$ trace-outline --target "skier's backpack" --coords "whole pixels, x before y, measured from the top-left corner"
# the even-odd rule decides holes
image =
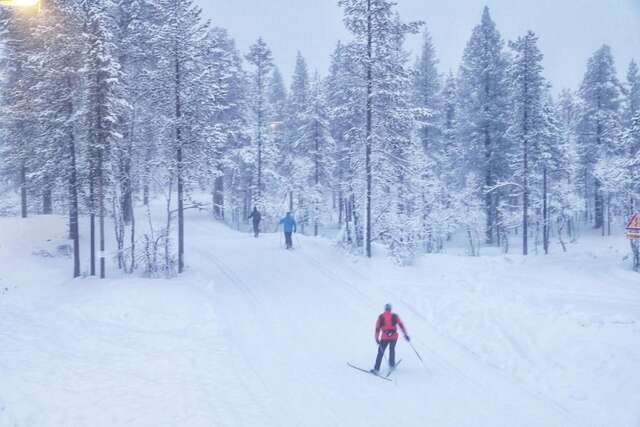
[[[380,324],[383,334],[389,337],[394,336],[397,332],[398,317],[396,313],[392,313],[390,317],[385,315],[383,312],[380,316]]]

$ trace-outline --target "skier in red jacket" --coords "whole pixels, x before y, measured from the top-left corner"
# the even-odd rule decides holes
[[[398,315],[392,312],[392,304],[386,303],[384,312],[378,316],[376,323],[375,334],[375,339],[378,346],[378,351],[376,359],[375,366],[370,372],[378,374],[384,353],[387,347],[390,346],[389,365],[392,369],[395,365],[395,348],[399,335],[396,327],[399,326],[406,340],[410,342],[410,337],[408,336],[404,325]]]

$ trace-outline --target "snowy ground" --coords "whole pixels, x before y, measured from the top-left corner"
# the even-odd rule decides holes
[[[390,426],[573,426],[640,427],[640,275],[630,272],[626,243],[621,237],[609,239],[586,236],[566,254],[554,254],[547,257],[435,255],[423,258],[418,265],[400,269],[384,259],[368,260],[346,256],[325,239],[301,238],[294,252],[283,251],[280,235],[271,234],[256,239],[213,222],[203,213],[191,212],[186,226],[188,273],[173,281],[132,278],[101,281],[93,279],[68,280],[71,260],[62,256],[46,257],[64,233],[63,217],[0,218],[0,426]],[[398,343],[398,354],[404,361],[389,383],[346,367],[347,361],[366,367],[372,366],[376,348],[373,336],[374,320],[387,300],[395,304],[425,362],[423,367],[404,341]]]

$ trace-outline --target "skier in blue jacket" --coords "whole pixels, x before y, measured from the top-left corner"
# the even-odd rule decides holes
[[[286,245],[286,249],[292,249],[292,233],[296,233],[296,222],[293,217],[291,212],[287,212],[286,216],[280,220],[279,224],[282,224],[284,232]]]

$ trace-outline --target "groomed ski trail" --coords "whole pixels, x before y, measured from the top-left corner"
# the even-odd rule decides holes
[[[256,374],[255,395],[267,396],[266,413],[274,426],[387,426],[391,423],[404,426],[462,426],[495,425],[512,425],[514,413],[518,416],[518,426],[554,426],[575,425],[570,414],[560,405],[506,378],[449,338],[441,336],[410,306],[397,299],[395,308],[403,317],[416,346],[425,352],[425,370],[405,342],[399,341],[397,351],[406,359],[402,370],[397,372],[394,385],[380,383],[348,371],[344,362],[351,361],[365,367],[373,364],[376,348],[373,338],[373,324],[384,303],[395,298],[370,282],[376,279],[361,273],[355,274],[355,266],[326,241],[303,237],[304,243],[293,252],[280,249],[278,234],[264,234],[258,239],[206,221],[195,221],[190,227],[195,239],[191,239],[191,268],[215,285],[211,294],[233,353],[245,356],[231,365],[233,370]]]

